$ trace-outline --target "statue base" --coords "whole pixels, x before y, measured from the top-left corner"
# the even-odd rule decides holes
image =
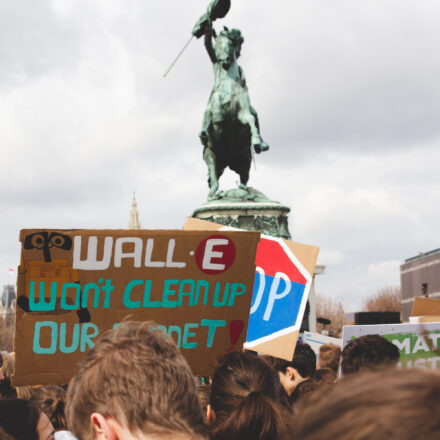
[[[220,192],[194,211],[192,217],[232,227],[248,230],[260,231],[267,235],[292,240],[288,228],[288,216],[290,208],[268,198],[261,192],[253,188],[240,185],[238,188]]]

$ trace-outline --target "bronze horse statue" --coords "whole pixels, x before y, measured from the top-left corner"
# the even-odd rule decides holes
[[[244,40],[239,30],[225,28],[217,36],[211,22],[205,15],[203,22],[206,49],[213,64],[215,80],[204,116],[202,129],[199,136],[204,147],[203,157],[208,167],[209,198],[215,198],[219,185],[219,178],[227,167],[239,174],[241,184],[245,187],[248,181],[252,157],[251,147],[258,154],[270,148],[261,138],[257,113],[251,105],[243,72],[237,61]]]

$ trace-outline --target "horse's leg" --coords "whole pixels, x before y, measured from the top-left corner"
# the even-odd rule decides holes
[[[269,149],[269,147],[262,139],[259,131],[259,127],[258,120],[255,110],[252,109],[247,93],[242,93],[238,100],[239,107],[238,114],[238,118],[241,123],[249,126],[251,133],[251,144],[255,150],[258,154]]]
[[[205,147],[203,154],[204,161],[205,161],[208,167],[208,183],[210,190],[208,197],[212,197],[218,190],[219,185],[218,180],[216,161],[216,157],[214,152],[209,147]]]

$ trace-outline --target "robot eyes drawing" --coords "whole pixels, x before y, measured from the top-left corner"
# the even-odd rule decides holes
[[[58,232],[39,231],[28,235],[24,238],[23,249],[27,251],[41,251],[43,255],[44,260],[34,260],[28,261],[20,266],[21,273],[25,273],[26,287],[26,295],[20,295],[17,299],[17,304],[24,312],[37,314],[41,312],[31,310],[30,297],[31,290],[33,293],[33,297],[37,297],[35,284],[39,286],[38,293],[38,299],[43,292],[40,292],[41,286],[49,285],[46,287],[52,289],[53,284],[56,288],[56,298],[54,310],[50,313],[58,314],[69,313],[61,305],[62,293],[61,286],[65,283],[70,283],[79,284],[79,278],[78,271],[72,268],[72,265],[68,258],[60,258],[53,259],[51,253],[51,249],[56,248],[69,252],[72,248],[72,237]],[[88,309],[80,306],[76,311],[79,322],[89,322],[91,317]],[[71,293],[65,297],[65,303],[71,306],[74,302]],[[33,284],[30,283],[32,278]],[[82,291],[80,294],[82,299]]]
[[[28,250],[35,249],[39,249],[43,251],[44,259],[47,264],[52,261],[50,250],[51,247],[56,247],[65,250],[70,250],[72,246],[72,241],[70,237],[66,235],[56,232],[51,232],[44,231],[31,234],[25,237],[24,245],[24,249]]]

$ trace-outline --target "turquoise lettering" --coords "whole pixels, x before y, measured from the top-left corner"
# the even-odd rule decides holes
[[[165,280],[164,282],[163,297],[163,307],[168,308],[172,308],[177,307],[178,303],[177,301],[173,300],[169,300],[168,297],[176,294],[175,290],[170,290],[170,285],[177,284],[178,284],[179,281],[175,279],[170,279],[172,280]]]
[[[56,352],[57,340],[58,332],[57,323],[52,321],[41,321],[35,323],[33,345],[33,349],[34,353],[39,354],[53,354]],[[50,342],[51,340],[50,347],[46,348],[41,347],[40,342],[40,332],[43,327],[49,327],[51,331],[51,337]]]
[[[209,286],[209,282],[205,280],[198,280],[196,286],[195,298],[194,302],[197,306],[199,301],[199,296],[201,288],[204,288],[203,299],[203,305],[207,305],[208,300]]]
[[[131,300],[130,295],[133,288],[138,285],[141,285],[145,282],[142,280],[131,280],[126,286],[123,295],[123,302],[124,306],[130,309],[132,309],[139,308],[141,305],[141,301],[135,301]]]
[[[222,307],[226,305],[227,304],[230,285],[230,283],[225,283],[225,288],[223,297],[222,301],[219,301],[220,292],[221,288],[221,282],[217,282],[215,288],[213,303],[214,307]]]
[[[93,348],[94,344],[92,340],[92,338],[96,337],[98,335],[99,331],[98,327],[95,324],[91,323],[84,323],[83,325],[82,323],[81,335],[80,350],[81,352],[85,352],[86,348],[86,344],[89,348]],[[89,329],[92,329],[91,333],[88,332]]]
[[[189,298],[189,306],[193,306],[194,304],[194,299],[195,281],[191,279],[185,279],[180,282],[179,289],[179,300],[178,305],[181,306],[183,305],[183,296],[188,296]],[[189,285],[191,287],[190,288],[189,292],[185,292],[184,289],[185,285]]]
[[[103,308],[109,308],[110,306],[110,295],[113,290],[114,290],[114,286],[112,286],[112,283],[110,279],[106,279],[105,283],[102,288],[102,289],[104,292],[104,299]]]
[[[231,290],[228,302],[228,306],[233,306],[235,301],[236,296],[238,296],[243,295],[246,291],[246,287],[244,284],[238,283],[232,283],[231,288]]]
[[[62,353],[72,353],[77,350],[79,344],[80,334],[80,324],[76,323],[73,328],[72,341],[70,347],[66,347],[66,331],[67,323],[60,323],[60,329],[59,348]]]
[[[198,342],[188,342],[188,338],[195,337],[196,335],[195,333],[188,331],[192,328],[197,328],[200,326],[196,323],[188,323],[184,325],[183,339],[182,348],[185,349],[189,349],[196,348],[198,344],[196,343]]]
[[[146,280],[145,283],[144,295],[143,300],[143,307],[146,308],[157,308],[161,307],[161,302],[159,301],[150,301],[151,290],[152,282],[151,280]]]
[[[201,321],[201,325],[202,327],[207,326],[209,327],[208,332],[207,344],[207,348],[211,348],[213,344],[215,333],[217,328],[220,327],[225,327],[226,325],[226,321],[224,320],[214,320],[202,319]]]
[[[45,282],[40,280],[39,285],[39,300],[37,303],[35,300],[35,281],[30,281],[29,298],[29,307],[31,311],[54,311],[56,306],[56,302],[57,282],[51,282],[50,289],[50,298],[49,302],[45,302]]]
[[[81,307],[84,308],[88,308],[88,304],[89,292],[90,290],[94,290],[93,305],[94,309],[99,307],[99,302],[100,288],[97,284],[93,283],[87,283],[83,288],[81,303]]]
[[[62,287],[61,304],[61,309],[70,311],[73,310],[77,310],[80,306],[81,287],[79,283],[63,283]],[[75,289],[75,300],[73,304],[68,304],[67,299],[67,293],[68,289]]]
[[[177,340],[176,344],[179,349],[181,346],[182,333],[181,330],[180,326],[169,326],[168,330],[168,334],[171,338],[173,335],[173,333],[177,333]]]

